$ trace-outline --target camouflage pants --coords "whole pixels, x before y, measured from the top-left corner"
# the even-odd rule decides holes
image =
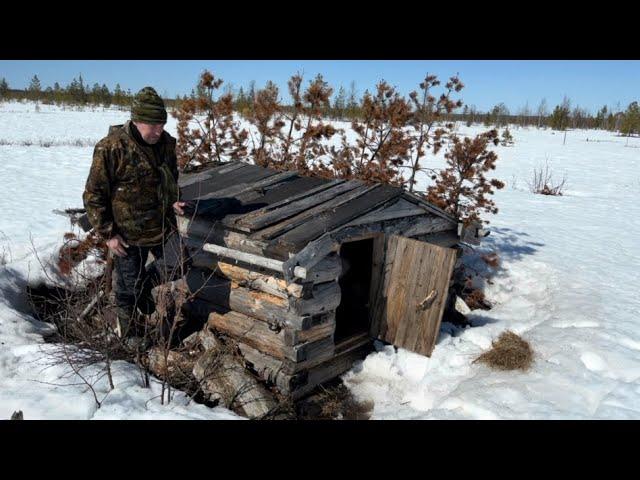
[[[114,260],[116,279],[115,297],[118,315],[132,319],[137,309],[144,314],[152,314],[155,310],[155,305],[151,292],[152,288],[163,283],[179,279],[189,267],[188,257],[177,234],[171,234],[164,244],[149,247],[133,246],[126,247],[127,257],[116,256]],[[154,261],[147,266],[149,252],[153,255]]]

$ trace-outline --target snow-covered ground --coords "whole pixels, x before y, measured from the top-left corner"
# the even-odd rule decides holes
[[[357,399],[374,401],[373,418],[640,418],[640,298],[634,290],[640,259],[636,248],[640,234],[640,139],[623,139],[605,131],[568,131],[565,146],[562,134],[532,129],[511,129],[516,146],[496,148],[499,156],[495,176],[508,184],[494,196],[500,212],[491,218],[491,234],[483,243],[482,250],[498,252],[503,263],[484,292],[495,307],[489,311],[474,311],[471,317],[474,326],[462,330],[445,323],[431,359],[383,345],[342,377]],[[226,409],[208,409],[177,393],[171,405],[160,405],[157,388],[142,389],[134,365],[117,364],[114,389],[97,410],[92,393],[82,386],[63,386],[77,381],[61,367],[47,367],[46,350],[54,347],[43,342],[42,335],[52,328],[28,316],[23,291],[26,282],[42,275],[30,239],[42,260],[47,258],[60,243],[69,221],[50,212],[54,209],[82,206],[81,196],[91,160],[92,144],[106,134],[109,125],[125,122],[129,112],[115,110],[77,111],[44,106],[36,113],[33,104],[0,104],[0,242],[0,259],[5,251],[6,265],[0,267],[0,418],[8,418],[14,410],[23,410],[26,418],[238,418]],[[497,372],[473,361],[504,329],[511,329],[529,341],[537,354],[529,372]],[[548,162],[556,177],[567,176],[567,188],[563,197],[534,196],[526,187],[534,169]],[[98,397],[107,395],[106,380],[98,384]],[[478,133],[483,127],[461,127],[461,133]],[[170,119],[166,130],[175,135],[175,121]],[[441,156],[428,166],[437,167],[445,164]]]

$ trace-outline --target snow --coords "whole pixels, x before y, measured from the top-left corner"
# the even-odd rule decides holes
[[[640,261],[637,245],[640,234],[640,138],[626,139],[604,131],[568,131],[565,146],[562,134],[546,130],[510,128],[516,145],[496,148],[499,158],[494,176],[508,184],[494,196],[500,213],[490,218],[491,235],[484,240],[479,253],[497,251],[502,264],[492,271],[491,282],[482,284],[486,297],[495,307],[488,311],[475,310],[469,315],[473,326],[463,329],[444,322],[431,359],[377,342],[376,350],[342,377],[356,399],[373,401],[373,419],[640,419],[640,298],[634,290]],[[24,285],[42,275],[31,244],[31,237],[40,259],[48,259],[70,226],[65,218],[52,214],[50,210],[81,206],[81,196],[91,160],[92,144],[106,134],[109,125],[125,122],[129,113],[117,110],[78,111],[42,105],[37,113],[32,104],[0,104],[0,209],[0,258],[5,251],[6,265],[0,267],[0,418],[7,418],[19,408],[27,418],[239,418],[226,409],[210,409],[190,401],[179,391],[170,404],[160,405],[157,380],[150,388],[141,388],[137,367],[123,363],[115,364],[115,390],[109,392],[104,379],[96,384],[96,395],[104,400],[98,409],[90,391],[80,383],[61,366],[50,366],[48,351],[55,347],[42,341],[51,326],[34,320],[28,313],[23,293]],[[495,371],[473,361],[507,328],[528,339],[535,352],[533,367],[527,372]],[[563,197],[534,196],[526,187],[534,169],[548,163],[556,179],[568,178]],[[485,130],[482,126],[460,127],[461,134],[473,134]],[[430,168],[445,165],[441,155],[429,164]],[[171,118],[166,130],[175,135],[175,121]],[[475,257],[476,267],[485,265]]]
[[[562,135],[542,130],[512,129],[515,147],[498,147],[498,166],[494,175],[508,183],[494,198],[501,211],[491,218],[491,235],[484,240],[481,251],[497,251],[503,264],[483,290],[495,307],[489,311],[474,311],[470,317],[474,326],[463,329],[444,324],[431,359],[389,346],[383,346],[342,377],[358,399],[374,401],[373,418],[441,418],[472,419],[495,418],[523,419],[640,418],[640,329],[637,324],[640,302],[635,287],[640,260],[636,242],[640,231],[640,155],[638,138],[629,141],[604,131],[568,131],[566,145],[562,145]],[[534,366],[527,372],[498,372],[471,362],[506,329],[510,329],[530,342],[535,352]],[[566,173],[568,186],[562,198],[530,194],[526,183],[534,170],[548,161],[558,180]],[[478,133],[478,127],[464,130]]]

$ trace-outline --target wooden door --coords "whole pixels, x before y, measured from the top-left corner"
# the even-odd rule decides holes
[[[450,280],[456,259],[456,251],[420,241],[393,235],[387,239],[385,262],[377,279],[374,273],[372,289],[372,325],[370,333],[374,337],[423,355],[430,356],[437,340]]]

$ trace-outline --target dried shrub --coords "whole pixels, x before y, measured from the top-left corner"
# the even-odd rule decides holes
[[[531,193],[554,196],[562,196],[566,181],[566,175],[559,183],[555,183],[553,179],[553,174],[549,167],[548,162],[547,162],[544,168],[534,168],[533,177],[531,182],[528,182]]]
[[[496,252],[492,252],[487,254],[481,255],[481,259],[489,266],[493,268],[498,268],[500,265],[500,260],[499,256]]]
[[[524,371],[529,369],[533,361],[533,351],[529,343],[513,332],[507,330],[500,335],[498,339],[492,342],[492,348],[488,351],[480,355],[473,363],[480,362],[499,370],[514,370],[518,369]]]
[[[366,420],[370,418],[374,406],[372,401],[358,402],[344,384],[341,382],[319,387],[318,392],[299,402],[296,406],[297,414],[297,418],[303,420]]]
[[[467,292],[463,292],[462,298],[470,309],[473,310],[477,309],[488,310],[492,308],[491,304],[487,301],[484,294],[480,289],[474,289]]]
[[[65,233],[63,238],[65,242],[58,252],[57,266],[60,273],[64,276],[70,275],[72,270],[80,263],[87,258],[89,254],[93,252],[100,258],[105,259],[107,255],[107,249],[106,244],[102,238],[92,230],[83,240],[79,240],[75,234],[70,232]]]

